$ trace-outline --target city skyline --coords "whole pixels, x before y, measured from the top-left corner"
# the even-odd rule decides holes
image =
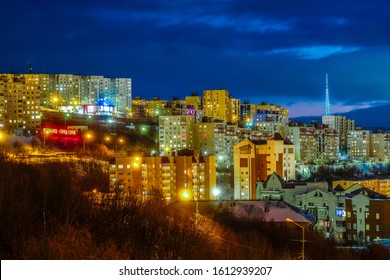
[[[124,3],[120,1],[69,1],[57,3],[42,1],[33,3],[19,0],[3,4],[4,15],[1,20],[5,28],[3,36],[5,43],[0,46],[3,56],[0,72],[28,73],[28,64],[33,64],[33,73],[62,73],[133,78],[133,95],[148,99],[158,95],[161,99],[169,99],[176,95],[181,98],[197,91],[201,96],[204,89],[226,88],[232,96],[255,103],[263,101],[287,107],[292,117],[306,115],[323,115],[325,110],[325,75],[329,74],[330,113],[341,113],[356,109],[388,104],[390,67],[385,64],[390,55],[388,29],[390,18],[386,12],[390,4],[385,1],[375,0],[368,3],[361,1],[329,1],[320,5],[311,1],[283,1],[276,3],[268,1],[176,1],[172,3],[160,1]]]

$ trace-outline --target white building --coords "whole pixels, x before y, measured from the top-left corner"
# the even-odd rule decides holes
[[[193,149],[194,144],[193,137],[193,131],[194,115],[174,115],[172,116],[159,116],[159,145],[160,155],[163,156],[174,155],[178,150],[189,149]]]

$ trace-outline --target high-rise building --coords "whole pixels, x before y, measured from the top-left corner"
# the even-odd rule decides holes
[[[236,124],[239,122],[240,114],[240,99],[235,98],[231,98],[231,103],[230,107],[231,113],[230,121],[232,124]]]
[[[370,156],[370,132],[367,130],[350,130],[349,132],[348,130],[347,147],[347,152],[350,157],[356,159],[368,159]]]
[[[268,140],[253,141],[246,139],[234,146],[234,199],[256,199],[256,182],[260,180],[264,180],[274,172],[285,180],[291,180],[295,179],[295,157],[294,146],[291,141],[285,139],[279,134],[275,134],[273,138]]]
[[[290,126],[285,128],[285,136],[294,144],[295,150],[295,160],[302,163],[325,163],[337,161],[339,152],[338,143],[338,135],[336,130],[334,129],[318,126]]]
[[[159,141],[160,155],[163,156],[174,155],[178,150],[189,149],[193,149],[193,131],[194,115],[175,115],[173,116],[159,116]]]
[[[40,111],[40,97],[39,76],[35,74],[27,74],[23,75],[11,74],[0,74],[0,129],[2,128],[9,133],[23,135],[37,134],[40,129],[41,120]]]
[[[370,157],[372,157],[377,160],[382,161],[386,160],[390,158],[390,133],[370,133]]]
[[[256,106],[255,104],[251,104],[248,100],[245,100],[240,106],[240,122],[248,126],[251,126],[253,115],[256,114]]]
[[[205,116],[219,121],[226,122],[237,123],[239,118],[239,108],[240,104],[238,99],[232,99],[229,94],[228,90],[204,90],[203,93],[204,93],[203,102]]]
[[[338,133],[339,139],[339,146],[340,152],[341,154],[345,154],[347,149],[347,137],[348,131],[355,130],[355,121],[353,120],[348,119],[344,116],[334,115],[330,115],[332,116],[322,116],[322,124],[326,124],[329,128],[336,129]]]

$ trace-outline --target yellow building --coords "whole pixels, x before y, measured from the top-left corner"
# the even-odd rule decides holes
[[[215,133],[216,129],[218,132],[217,126],[221,124],[220,123],[208,122],[199,122],[193,124],[194,130],[194,148],[198,149],[205,155],[215,155],[216,153],[216,138]]]
[[[256,199],[256,185],[257,181],[264,180],[274,172],[285,180],[291,180],[295,179],[295,157],[294,146],[291,141],[285,139],[279,134],[275,134],[272,139],[266,140],[253,141],[246,139],[234,146],[234,199]]]
[[[204,200],[217,199],[213,193],[216,186],[216,164],[214,156],[202,156],[192,150],[184,150],[178,152],[177,156],[142,157],[142,153],[132,153],[127,157],[118,157],[111,160],[110,165],[110,179],[111,189],[117,188],[124,191],[132,190],[130,191],[145,198],[150,195],[153,195],[153,190],[156,188],[162,191],[167,203],[182,199]]]
[[[196,95],[192,95],[190,96],[186,96],[185,99],[185,104],[188,106],[190,106],[197,111],[203,109],[202,99],[204,99],[200,96]]]
[[[276,115],[285,116],[289,117],[289,113],[288,109],[284,108],[280,106],[263,102],[260,104],[256,105],[256,110],[259,111],[257,114],[263,114],[263,113]]]
[[[212,118],[215,120],[219,120],[225,122],[232,122],[232,103],[228,90],[204,90],[203,93],[204,95],[203,100],[204,112],[206,117]]]
[[[40,99],[39,76],[35,74],[26,74],[22,75],[12,74],[2,74],[0,77],[0,100],[2,103],[0,109],[0,129],[2,125],[4,130],[10,133],[21,134],[37,134],[40,129],[41,120],[40,115]]]
[[[356,184],[358,184],[386,196],[390,197],[390,178],[385,178],[383,179],[376,179],[354,180],[342,180],[332,181],[332,185],[333,189],[337,187],[339,184],[344,190],[348,190],[351,187]]]
[[[231,99],[231,117],[230,122],[234,124],[237,124],[239,122],[240,118],[240,99],[232,98]]]
[[[143,152],[131,152],[125,157],[120,157],[112,158],[109,163],[109,176],[110,188],[112,191],[119,190],[126,191],[130,191],[137,194],[141,194],[143,189],[142,182],[142,176]]]
[[[169,113],[166,112],[167,104],[167,100],[161,100],[157,98],[152,99],[154,100],[146,100],[145,110],[145,114],[147,118],[159,117],[160,116],[168,115],[171,113],[167,112]]]
[[[370,136],[370,157],[380,161],[383,161],[390,158],[390,133],[371,133]]]

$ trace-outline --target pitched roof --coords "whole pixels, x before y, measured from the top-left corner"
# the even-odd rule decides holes
[[[385,196],[379,193],[365,187],[361,187],[363,188],[360,188],[351,192],[350,195],[351,196],[360,195],[358,194],[363,194],[369,197],[370,198],[378,199],[381,198],[385,198],[388,196]]]
[[[342,192],[346,190],[339,184],[334,188],[334,191],[338,192]]]

